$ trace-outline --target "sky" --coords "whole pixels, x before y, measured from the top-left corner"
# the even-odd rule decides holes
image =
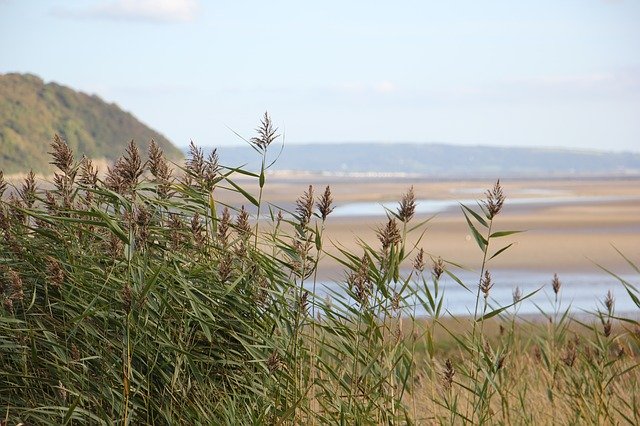
[[[527,146],[640,151],[640,0],[434,1],[308,1],[102,0],[66,1],[44,0],[0,0],[0,72],[28,72],[114,102],[179,145],[223,146],[244,144],[233,131],[250,138],[262,113],[268,110],[288,143],[361,141],[406,142],[441,142],[469,145]]]

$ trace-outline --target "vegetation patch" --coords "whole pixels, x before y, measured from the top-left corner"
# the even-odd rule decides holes
[[[476,283],[464,283],[455,276],[455,265],[426,253],[421,247],[427,221],[414,218],[416,202],[411,188],[378,230],[378,246],[361,244],[359,252],[341,251],[336,258],[345,268],[345,278],[327,298],[318,297],[317,266],[326,255],[323,232],[330,224],[333,202],[330,188],[307,188],[290,212],[263,202],[268,151],[279,135],[266,113],[255,137],[249,141],[262,163],[258,172],[220,165],[215,151],[207,157],[194,145],[184,166],[174,166],[153,141],[145,158],[132,142],[101,179],[90,159],[76,160],[70,146],[56,136],[49,151],[57,171],[48,185],[39,184],[32,173],[14,188],[0,180],[0,404],[6,424],[544,424],[639,423],[637,358],[640,326],[634,319],[617,317],[612,296],[604,297],[601,311],[578,318],[561,308],[561,278],[550,279],[556,309],[533,321],[516,316],[519,304],[531,295],[515,291],[510,306],[492,304],[491,260],[509,251],[500,239],[516,232],[498,227],[505,196],[498,181],[476,207],[462,206],[462,212],[484,262]],[[456,319],[446,313],[440,279],[446,274],[476,296],[474,314]],[[619,280],[639,308],[640,294],[632,284]],[[227,204],[228,194],[243,196],[245,207]],[[417,245],[405,244],[409,233],[422,235]],[[416,319],[417,307],[429,314]],[[256,180],[249,189],[246,178]]]

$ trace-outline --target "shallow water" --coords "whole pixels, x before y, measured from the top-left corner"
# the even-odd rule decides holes
[[[609,196],[555,196],[553,197],[542,197],[512,198],[508,200],[509,205],[534,207],[541,206],[569,204],[577,204],[604,203],[618,201],[624,201],[637,199],[637,197]],[[337,206],[332,213],[332,217],[385,216],[387,210],[396,211],[398,204],[397,202],[354,202]],[[477,199],[466,199],[456,200],[452,199],[438,200],[421,199],[417,201],[416,214],[433,214],[445,211],[457,207],[462,204],[472,207],[476,207]]]
[[[609,290],[615,296],[615,313],[635,317],[640,316],[640,310],[633,302],[620,282],[606,273],[596,272],[592,273],[560,273],[561,288],[558,299],[560,307],[563,311],[568,308],[572,313],[579,314],[593,312],[599,309],[604,311],[603,301]],[[523,296],[540,289],[537,293],[517,305],[517,313],[521,315],[553,313],[555,296],[551,286],[553,274],[516,270],[493,270],[491,273],[493,285],[490,291],[489,304],[495,308],[511,304],[513,300],[513,291],[519,286]],[[465,289],[445,274],[440,278],[440,291],[443,298],[443,311],[455,315],[473,315],[479,274],[466,271],[455,273],[470,290]],[[325,282],[318,286],[318,296],[323,298],[333,291],[338,291],[339,287],[335,283]],[[620,275],[623,279],[640,289],[640,275]],[[416,316],[424,316],[428,313],[417,303],[415,312]],[[516,307],[511,307],[505,312],[516,313]],[[433,283],[429,281],[429,288],[433,293]]]

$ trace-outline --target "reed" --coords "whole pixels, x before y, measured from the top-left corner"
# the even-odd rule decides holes
[[[311,186],[299,197],[290,213],[263,200],[269,149],[279,136],[268,114],[264,114],[255,137],[248,140],[263,160],[258,172],[220,164],[216,152],[207,157],[193,143],[185,165],[170,164],[152,140],[146,160],[133,142],[102,177],[89,159],[78,159],[57,135],[51,145],[52,162],[58,169],[51,182],[39,184],[31,172],[19,185],[6,184],[0,171],[0,402],[2,424],[564,424],[640,423],[637,358],[640,342],[640,323],[617,315],[612,294],[605,295],[600,311],[576,319],[563,303],[560,277],[550,281],[554,309],[533,320],[518,316],[518,306],[531,295],[515,290],[512,304],[498,307],[492,300],[491,262],[510,248],[500,240],[518,231],[500,230],[499,217],[506,198],[498,181],[476,208],[462,206],[463,217],[478,246],[482,264],[475,287],[455,276],[456,265],[424,250],[429,218],[416,218],[416,194],[411,187],[377,230],[378,245],[361,244],[358,253],[339,248],[337,256],[326,251],[323,230],[332,224],[333,198],[329,186],[318,197]],[[473,315],[455,318],[446,312],[440,279],[446,275],[477,296]],[[344,277],[326,299],[318,294],[317,270],[324,257],[333,256],[344,268]],[[640,293],[632,283],[619,279],[629,296],[640,308]],[[237,183],[239,177],[255,179],[255,185]],[[418,234],[417,243],[408,245],[408,234]],[[245,201],[236,205],[225,201],[240,196]],[[418,307],[428,315],[417,318]],[[636,263],[626,260],[640,274]]]

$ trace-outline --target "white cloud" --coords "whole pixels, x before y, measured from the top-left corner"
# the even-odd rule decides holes
[[[92,7],[78,10],[64,9],[57,9],[53,11],[54,15],[77,18],[91,18],[154,22],[187,22],[195,19],[199,10],[199,4],[198,0],[112,0],[108,1],[104,1]]]

